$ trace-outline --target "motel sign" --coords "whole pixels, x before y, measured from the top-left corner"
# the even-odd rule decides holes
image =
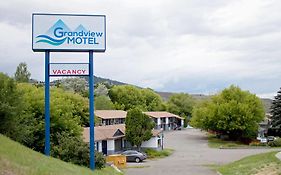
[[[93,171],[95,168],[94,151],[95,153],[94,137],[94,71],[93,52],[105,52],[106,48],[106,19],[105,15],[91,15],[69,14],[46,14],[34,13],[32,16],[32,48],[34,52],[45,52],[45,155],[50,156],[50,92],[49,88],[50,82],[50,76],[89,76],[89,90],[90,136],[90,167]],[[89,63],[50,63],[50,56],[51,52],[89,52]]]

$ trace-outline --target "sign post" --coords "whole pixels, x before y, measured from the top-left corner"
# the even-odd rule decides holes
[[[45,154],[48,156],[50,156],[50,103],[49,86],[49,62],[50,52],[46,50],[45,53]]]
[[[105,52],[106,48],[106,20],[105,15],[86,15],[64,14],[32,14],[32,48],[34,52],[45,52],[45,150],[45,155],[50,156],[50,88],[49,90],[50,82],[50,76],[89,76],[89,97],[90,131],[90,167],[93,171],[95,168],[95,158],[94,123],[94,69],[93,52]],[[50,63],[50,52],[89,52],[89,64],[81,63]]]
[[[90,167],[91,169],[95,169],[95,162],[94,158],[95,154],[94,152],[95,148],[94,137],[94,76],[93,71],[94,73],[93,56],[93,51],[89,51],[89,87],[89,97],[90,101],[89,101],[90,119]]]

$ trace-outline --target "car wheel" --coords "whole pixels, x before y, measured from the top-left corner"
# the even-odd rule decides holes
[[[135,158],[135,162],[138,163],[140,162],[140,158],[136,157],[138,158]]]

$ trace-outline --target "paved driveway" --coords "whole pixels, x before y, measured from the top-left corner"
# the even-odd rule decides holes
[[[211,164],[223,164],[238,160],[246,156],[270,151],[272,150],[266,149],[213,149],[208,147],[207,143],[207,139],[205,134],[199,130],[195,129],[185,129],[187,130],[166,132],[164,136],[164,147],[168,148],[172,148],[176,151],[172,155],[166,158],[155,160],[149,160],[143,163],[136,165],[145,166],[142,168],[129,168],[125,170],[126,175],[216,175],[217,173],[209,169],[206,165]]]

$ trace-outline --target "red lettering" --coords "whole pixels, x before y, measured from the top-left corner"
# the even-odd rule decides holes
[[[57,70],[52,70],[53,74],[56,75],[57,74]]]
[[[79,69],[80,70],[72,69],[67,69],[69,70],[65,69],[62,70],[58,69],[59,70],[55,69],[53,71],[52,69],[52,74],[55,75],[84,75],[88,74],[87,70],[81,69],[83,70]]]

